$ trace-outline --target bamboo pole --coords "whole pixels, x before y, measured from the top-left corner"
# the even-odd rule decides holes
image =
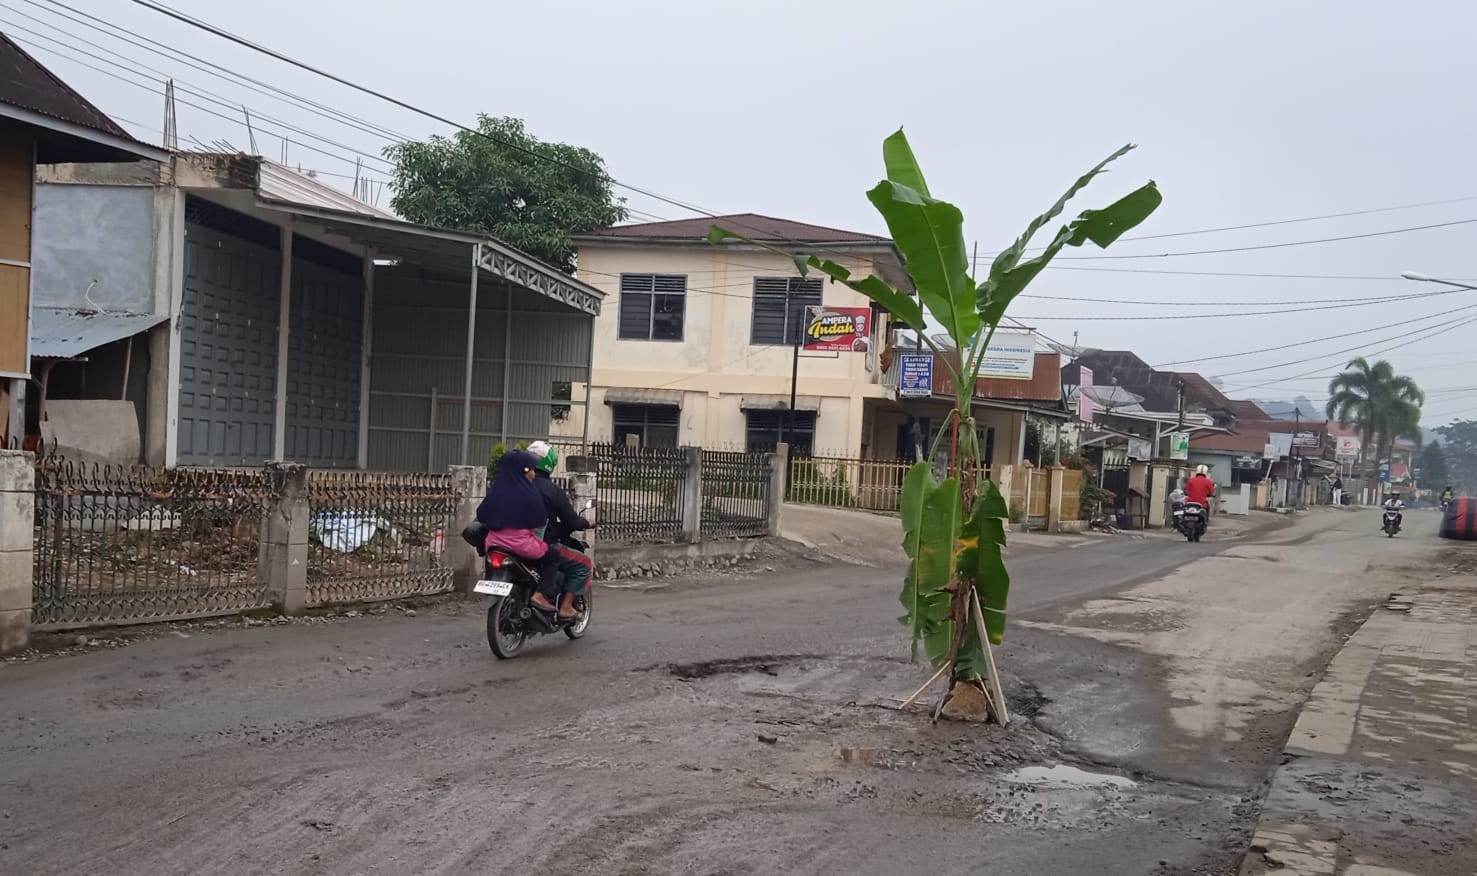
[[[925,683],[899,706],[899,711],[904,711],[908,708],[930,687],[947,671],[948,667],[947,662]]]
[[[988,682],[997,720],[1003,727],[1009,723],[1009,718],[1002,687],[1000,683],[985,625],[982,606],[979,601],[977,592],[971,587],[970,596],[972,608],[986,661],[989,678]]]

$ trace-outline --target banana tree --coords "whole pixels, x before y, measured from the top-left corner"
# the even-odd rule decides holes
[[[960,208],[932,196],[908,141],[901,129],[883,142],[886,177],[866,194],[886,223],[917,294],[895,287],[876,275],[857,278],[841,264],[813,255],[788,253],[803,276],[816,271],[867,296],[917,333],[952,381],[957,398],[927,458],[907,472],[900,498],[905,550],[909,563],[900,598],[906,612],[900,621],[910,628],[914,660],[921,645],[932,665],[951,678],[949,697],[958,693],[960,685],[983,686],[993,667],[985,640],[998,645],[1004,635],[1010,579],[1002,558],[1008,506],[996,483],[978,475],[982,468],[972,401],[984,355],[1010,304],[1065,246],[1078,247],[1090,242],[1104,249],[1153,213],[1163,198],[1152,180],[1103,209],[1084,211],[1027,256],[1032,238],[1062,213],[1068,202],[1109,164],[1134,148],[1127,144],[1077,180],[1057,202],[1030,223],[1020,237],[996,255],[983,279],[972,277]],[[709,233],[710,244],[733,238],[779,252],[784,251],[715,225]],[[939,480],[934,467],[946,435],[950,441],[948,476]],[[947,351],[925,332],[927,318],[943,329],[953,350]],[[995,715],[1001,718],[1004,704],[996,703]]]

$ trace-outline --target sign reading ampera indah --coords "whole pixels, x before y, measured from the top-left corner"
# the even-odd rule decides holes
[[[869,347],[869,335],[870,307],[839,307],[807,306],[803,343],[805,351],[838,352],[866,352]]]

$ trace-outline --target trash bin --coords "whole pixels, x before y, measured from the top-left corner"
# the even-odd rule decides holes
[[[1127,530],[1130,525],[1130,516],[1126,513],[1118,513],[1116,516],[1116,524],[1117,528]]]

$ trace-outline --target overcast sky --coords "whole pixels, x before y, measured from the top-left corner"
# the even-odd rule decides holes
[[[447,117],[471,123],[477,113],[520,116],[537,136],[592,147],[619,181],[712,211],[761,213],[860,231],[886,231],[862,194],[880,177],[880,140],[904,125],[937,195],[959,203],[983,255],[1007,243],[1075,177],[1127,141],[1141,146],[1079,199],[1075,209],[1099,206],[1152,177],[1166,202],[1137,235],[1158,235],[1372,210],[1369,214],[1117,244],[1111,251],[1069,250],[1028,292],[1036,296],[1150,301],[1142,306],[1021,298],[1011,313],[1060,342],[1132,350],[1154,365],[1292,344],[1291,349],[1175,366],[1221,378],[1233,397],[1324,399],[1327,380],[1352,354],[1380,354],[1429,390],[1426,426],[1477,414],[1477,323],[1422,338],[1477,313],[1477,292],[1268,316],[1286,302],[1438,292],[1442,287],[1398,280],[1407,269],[1442,278],[1477,278],[1476,223],[1338,242],[1202,255],[1120,258],[1273,245],[1477,219],[1477,185],[1468,118],[1477,71],[1467,39],[1477,28],[1477,6],[1468,2],[1091,2],[1016,3],[753,0],[731,4],[644,0],[536,2],[284,0],[170,0],[179,10]],[[163,110],[152,68],[176,77],[181,97],[229,117],[179,105],[180,138],[248,144],[240,116],[187,91],[206,91],[253,109],[260,152],[279,158],[278,120],[342,145],[292,135],[290,163],[352,178],[355,153],[376,156],[387,142],[69,21],[49,2],[0,0],[2,28],[142,139],[158,142]],[[177,23],[126,0],[63,0],[86,13],[411,137],[447,132],[434,123]],[[644,217],[692,216],[670,204],[625,192]],[[1229,313],[1254,314],[1235,318],[1111,321],[1103,318]],[[1346,279],[1197,275],[1171,272],[1367,277]],[[364,166],[379,181],[388,165],[369,157]],[[1474,309],[1424,321],[1411,321],[1465,305]],[[1173,301],[1222,306],[1171,307]]]

